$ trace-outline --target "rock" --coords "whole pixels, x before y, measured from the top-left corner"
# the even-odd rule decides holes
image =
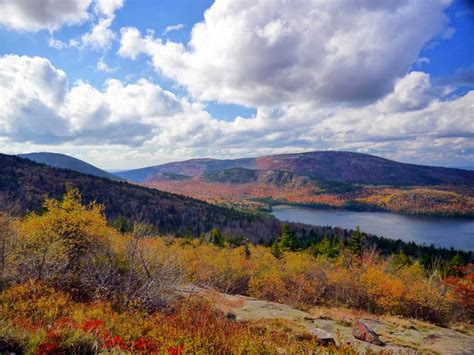
[[[352,335],[357,339],[376,345],[380,346],[384,346],[385,344],[379,338],[376,332],[373,330],[367,325],[361,321],[357,320],[356,320],[353,325],[352,330]]]
[[[319,328],[312,328],[308,330],[310,331],[310,333],[318,339],[318,343],[324,346],[327,346],[331,344],[336,346],[336,343],[334,337],[328,332]]]
[[[237,321],[237,317],[235,313],[231,312],[227,312],[225,316],[226,316],[226,318],[230,321]]]

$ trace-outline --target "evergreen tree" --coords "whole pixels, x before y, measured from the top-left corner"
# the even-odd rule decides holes
[[[283,256],[283,252],[277,239],[271,246],[271,252],[274,257],[278,259],[281,259]]]
[[[215,227],[211,229],[210,234],[210,242],[215,245],[221,247],[225,246],[224,245],[224,238],[222,235],[221,231],[217,228],[215,228]]]
[[[132,231],[133,227],[133,223],[127,218],[121,214],[115,220],[110,223],[110,226],[114,228],[118,231],[122,233],[128,233]]]
[[[365,234],[361,231],[359,226],[356,226],[356,230],[352,232],[350,239],[348,241],[348,247],[351,252],[356,255],[361,256],[362,254],[363,246],[363,242],[365,238]]]
[[[271,247],[271,251],[273,255],[277,258],[282,258],[284,251],[296,251],[300,249],[300,244],[294,232],[292,232],[287,224],[283,224],[281,234],[274,242]]]
[[[322,255],[323,256],[327,258],[336,258],[339,254],[341,246],[339,240],[336,238],[328,238],[326,235],[321,241],[320,243],[316,244],[314,244],[311,251],[314,256]]]
[[[278,242],[280,245],[282,251],[296,251],[300,248],[300,244],[296,237],[295,233],[291,231],[289,225],[285,224],[283,225],[282,226],[282,230],[281,235],[278,240]]]
[[[391,261],[391,265],[395,270],[399,270],[406,266],[408,266],[412,264],[412,262],[410,258],[401,250],[398,254],[394,254]]]

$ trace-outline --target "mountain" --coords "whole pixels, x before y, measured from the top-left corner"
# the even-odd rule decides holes
[[[67,184],[71,184],[79,189],[82,194],[84,202],[96,201],[105,205],[105,214],[111,220],[121,215],[131,219],[139,217],[153,224],[161,234],[176,233],[180,235],[189,235],[198,236],[214,227],[235,236],[244,236],[253,241],[269,241],[279,232],[280,224],[276,219],[238,211],[209,204],[205,202],[124,182],[84,174],[70,170],[55,168],[26,159],[15,156],[0,154],[0,210],[16,211],[21,214],[31,211],[41,211],[44,196],[59,198],[64,194]]]
[[[347,209],[388,211],[411,214],[426,214],[474,217],[474,171],[400,163],[379,157],[357,153],[326,151],[294,154],[286,154],[233,160],[197,159],[166,164],[127,172],[121,176],[161,190],[181,194],[221,205],[234,207],[266,210],[274,204],[292,204]]]
[[[115,175],[100,169],[90,164],[76,158],[66,155],[57,153],[43,152],[37,152],[39,153],[20,154],[19,157],[24,158],[40,163],[48,165],[53,167],[72,170],[82,173],[110,179],[114,180],[118,180],[122,179]]]
[[[325,151],[323,152],[311,152],[299,154],[289,154],[260,157],[256,159],[256,168],[262,170],[272,169],[277,170],[293,171],[319,179],[331,181],[366,184],[399,186],[404,185],[434,185],[449,184],[474,185],[474,172],[465,170],[400,163],[390,160],[366,154],[349,152]]]
[[[180,162],[174,162],[156,166],[122,172],[116,174],[125,179],[137,182],[153,182],[153,175],[157,173],[169,173],[195,177],[200,177],[217,173],[233,168],[241,168],[255,170],[290,171],[317,180],[373,185],[411,186],[450,185],[459,185],[474,186],[474,171],[458,169],[418,165],[402,163],[366,154],[349,152],[329,151],[275,155],[241,159],[228,160],[206,159],[196,159]]]
[[[255,158],[230,160],[222,160],[205,158],[203,159],[193,159],[181,162],[174,162],[161,165],[119,172],[117,175],[127,180],[137,182],[146,182],[153,181],[153,177],[157,174],[173,174],[191,177],[201,176],[219,172],[228,169],[237,167],[244,168],[255,168]]]

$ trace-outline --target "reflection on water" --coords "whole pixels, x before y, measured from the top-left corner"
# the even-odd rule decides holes
[[[364,232],[395,239],[401,239],[405,241],[413,241],[418,244],[434,245],[444,247],[452,247],[465,250],[474,250],[474,220],[453,218],[428,217],[424,216],[411,216],[380,212],[361,212],[342,210],[325,210],[301,207],[285,206],[274,206],[273,213],[279,220],[345,228],[353,230],[357,224]]]

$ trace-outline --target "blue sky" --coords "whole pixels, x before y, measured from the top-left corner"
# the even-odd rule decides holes
[[[5,109],[0,115],[0,150],[7,153],[34,151],[55,151],[73,155],[104,168],[121,169],[204,156],[222,158],[327,149],[359,151],[407,162],[466,167],[474,166],[474,115],[473,111],[474,57],[474,8],[468,0],[423,2],[406,0],[385,3],[303,0],[291,4],[284,1],[185,1],[63,0],[54,6],[54,1],[0,1],[0,91]]]

